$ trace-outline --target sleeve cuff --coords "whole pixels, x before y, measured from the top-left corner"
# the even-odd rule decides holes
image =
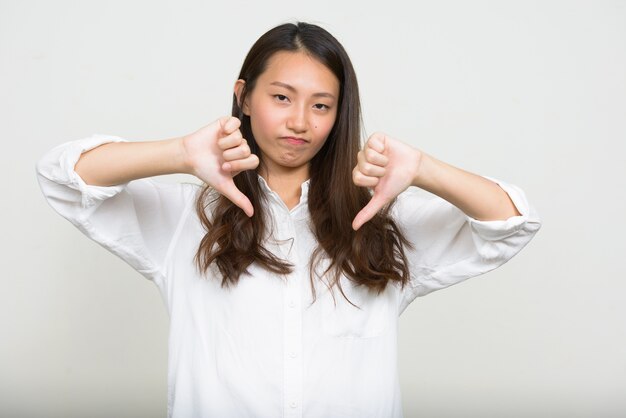
[[[84,139],[72,142],[62,153],[59,161],[61,170],[68,180],[67,186],[81,192],[81,203],[84,208],[91,206],[97,201],[109,198],[117,194],[125,188],[126,184],[105,187],[101,186],[88,185],[84,181],[75,171],[75,166],[80,158],[81,154],[106,143],[119,142],[129,142],[121,137],[107,135],[95,134]]]
[[[531,209],[524,192],[518,187],[490,177],[484,176],[486,178],[498,184],[509,196],[519,212],[522,216],[513,216],[505,220],[481,221],[468,216],[468,220],[472,230],[484,239],[490,241],[494,241],[502,239],[512,235],[521,229],[528,220],[531,213]]]

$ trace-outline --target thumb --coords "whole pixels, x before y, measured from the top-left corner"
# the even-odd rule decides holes
[[[216,190],[226,197],[233,203],[244,211],[248,217],[253,217],[254,209],[248,197],[241,192],[232,181],[223,183],[218,189],[216,186]]]
[[[373,197],[368,203],[355,217],[353,221],[352,226],[355,231],[357,230],[364,224],[374,217],[390,200],[384,197],[379,194],[374,193]]]

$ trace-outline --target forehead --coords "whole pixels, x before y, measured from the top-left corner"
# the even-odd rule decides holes
[[[306,92],[315,90],[316,93],[322,91],[328,92],[337,95],[339,91],[339,81],[329,68],[308,54],[301,52],[280,51],[272,55],[268,61],[266,69],[261,75],[258,80],[259,83],[268,85],[274,82],[279,82],[289,84],[299,91]]]

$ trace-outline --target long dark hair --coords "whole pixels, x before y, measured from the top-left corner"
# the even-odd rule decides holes
[[[341,83],[336,121],[324,145],[310,162],[310,180],[308,202],[312,230],[319,244],[310,261],[311,285],[315,301],[314,279],[320,277],[329,289],[336,285],[347,300],[340,283],[341,273],[358,285],[363,285],[373,291],[382,292],[389,281],[399,282],[403,286],[409,281],[409,272],[403,246],[410,245],[389,214],[390,205],[355,232],[351,226],[353,218],[371,199],[369,191],[352,183],[352,170],[356,163],[360,144],[362,123],[358,85],[355,72],[345,49],[330,33],[316,25],[300,22],[278,26],[263,34],[252,47],[244,61],[238,78],[246,81],[239,99],[233,94],[232,115],[241,120],[241,132],[252,152],[261,158],[261,154],[251,128],[250,117],[244,114],[241,105],[253,90],[258,78],[265,70],[270,56],[280,51],[305,52],[330,69]],[[206,273],[213,262],[222,274],[222,286],[236,285],[242,273],[246,273],[253,262],[278,275],[291,273],[292,265],[266,249],[263,242],[269,227],[265,222],[264,196],[255,171],[245,171],[234,177],[235,184],[250,200],[256,212],[251,219],[238,207],[221,195],[216,195],[207,184],[199,194],[196,207],[199,218],[207,232],[200,244],[195,259],[200,272]],[[314,268],[322,258],[329,259],[328,268],[321,273]],[[212,220],[205,214],[210,205]]]

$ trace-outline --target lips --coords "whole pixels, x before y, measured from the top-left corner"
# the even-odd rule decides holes
[[[287,136],[289,137],[282,137],[286,142],[290,144],[297,145],[308,143],[309,141],[303,138],[295,137]]]

